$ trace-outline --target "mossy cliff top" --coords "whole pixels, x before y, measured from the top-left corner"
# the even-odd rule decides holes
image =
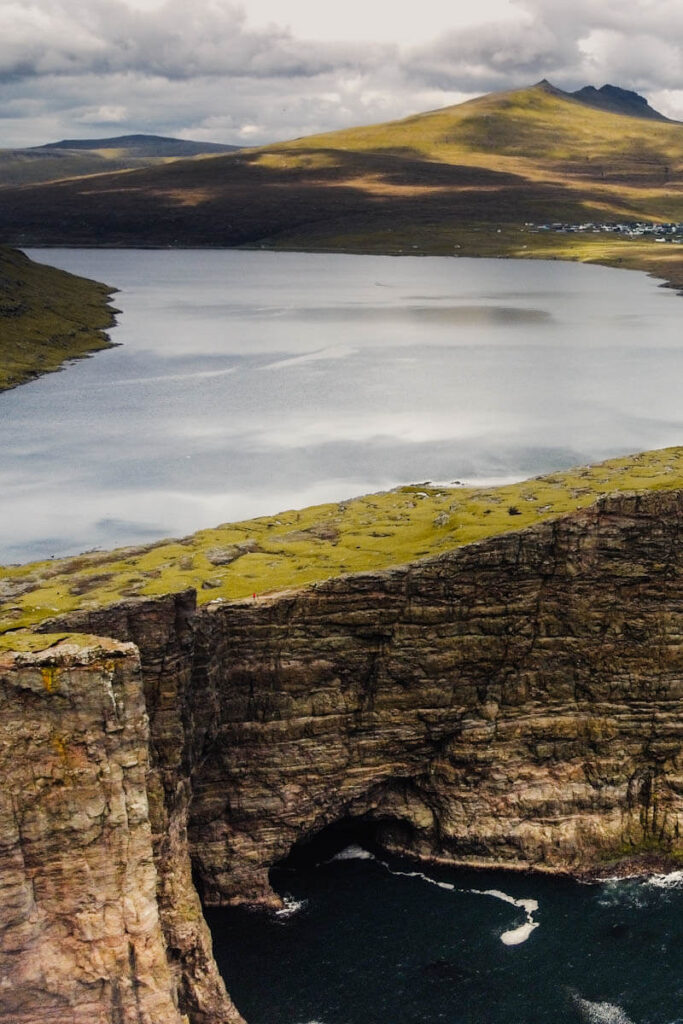
[[[66,360],[82,357],[112,344],[103,332],[113,324],[115,311],[109,304],[113,288],[53,268],[35,263],[19,251],[0,247],[0,391],[17,386],[43,373],[59,369]]]
[[[201,604],[216,599],[237,600],[293,589],[345,573],[389,568],[570,513],[614,492],[683,489],[683,446],[629,456],[498,487],[473,487],[418,484],[386,492],[203,530],[181,540],[165,540],[149,545],[5,568],[0,579],[0,634],[28,628],[63,612],[100,607],[125,598],[153,596],[196,587]]]

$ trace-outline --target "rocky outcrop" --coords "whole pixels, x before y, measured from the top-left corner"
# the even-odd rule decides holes
[[[58,625],[134,641],[140,653],[149,726],[148,821],[142,824],[154,855],[159,921],[154,942],[164,946],[173,1008],[157,1014],[156,1022],[175,1021],[171,1013],[185,1013],[193,1024],[237,1020],[216,971],[192,875],[207,903],[272,900],[267,870],[294,847],[338,823],[365,830],[388,848],[453,862],[568,871],[595,870],[626,857],[683,855],[683,592],[681,586],[681,527],[683,492],[613,497],[575,515],[489,540],[398,569],[336,579],[296,593],[251,602],[213,603],[195,612],[193,594],[136,602],[71,617]],[[30,712],[37,736],[52,705],[14,690],[14,722]],[[65,836],[50,806],[40,820],[54,851]],[[45,921],[70,921],[72,907],[50,904]],[[30,1009],[19,1021],[62,1020]],[[98,744],[119,743],[101,723]],[[108,849],[108,835],[97,833],[93,848]],[[44,744],[33,761],[51,765]],[[25,856],[25,839],[18,837],[13,856]],[[13,741],[2,720],[0,736]]]
[[[34,655],[13,654],[0,657],[0,1008],[0,1020],[20,1024],[48,1021],[81,1024],[181,1024],[158,917],[156,883],[147,801],[148,726],[141,686],[138,654],[133,646],[108,642],[84,648],[66,645]]]
[[[194,591],[153,600],[124,603],[86,615],[75,616],[82,624],[87,619],[93,628],[87,632],[127,639],[142,653],[141,699],[146,708],[149,721],[148,748],[149,758],[146,782],[150,836],[156,869],[158,911],[174,996],[183,1014],[188,1015],[193,1024],[239,1024],[242,1020],[229,998],[213,958],[211,940],[193,880],[187,837],[187,825],[191,795],[191,767],[195,738],[199,736],[200,701],[192,682],[194,641],[192,621],[196,608]],[[166,1024],[166,1018],[160,1017],[154,1024]]]

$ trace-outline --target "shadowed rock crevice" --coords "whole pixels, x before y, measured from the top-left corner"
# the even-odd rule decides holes
[[[415,830],[409,823],[386,817],[374,818],[370,816],[353,817],[346,816],[298,840],[286,856],[272,866],[279,869],[298,869],[324,863],[343,853],[349,847],[358,846],[373,853],[385,850],[389,846],[409,847]]]

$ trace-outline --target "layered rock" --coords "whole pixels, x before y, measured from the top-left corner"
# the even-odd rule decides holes
[[[75,1024],[182,1024],[158,917],[155,868],[147,808],[148,726],[135,647],[104,642],[85,648],[67,645],[35,655],[15,654],[0,657],[0,1019],[15,1024],[66,1022]]]
[[[145,701],[150,723],[147,832],[156,867],[159,929],[174,1006],[157,1014],[157,1024],[174,1023],[175,1003],[193,1024],[238,1020],[215,969],[191,870],[207,903],[272,900],[267,870],[295,846],[340,821],[372,830],[379,843],[426,858],[524,868],[580,871],[647,854],[673,858],[683,854],[683,602],[681,562],[682,492],[615,497],[572,516],[486,541],[395,570],[341,578],[289,595],[232,604],[213,603],[195,612],[191,593],[75,615],[59,625],[135,641],[141,655]],[[14,721],[29,713],[36,733],[47,728],[49,704],[13,692]],[[65,835],[50,806],[41,819],[50,850],[62,849]],[[77,914],[65,895],[46,909],[47,931]],[[53,777],[47,739],[33,757]],[[64,1019],[28,1010],[21,1022]],[[109,740],[102,718],[95,752]],[[12,856],[25,856],[26,839],[18,838]],[[2,740],[14,743],[14,735],[0,718]],[[106,835],[97,833],[93,848],[109,849]],[[124,918],[115,948],[126,948]]]
[[[74,617],[69,623],[77,629],[75,620],[91,625],[87,633],[106,634],[132,643],[142,654],[144,702],[149,717],[147,788],[150,836],[157,872],[157,902],[164,947],[172,980],[172,989],[181,1011],[195,1024],[240,1024],[242,1019],[233,1006],[213,958],[211,939],[194,883],[187,839],[187,825],[191,792],[190,769],[194,744],[201,732],[199,724],[201,710],[192,681],[194,643],[192,621],[196,608],[194,591],[147,601],[134,601]],[[166,1024],[166,1018],[160,1016],[155,1024]]]
[[[193,857],[208,903],[268,895],[268,868],[302,839],[341,819],[372,821],[381,844],[425,857],[463,863],[580,871],[648,851],[683,852],[683,599],[680,574],[681,494],[614,499],[571,517],[500,537],[393,571],[334,580],[297,595],[262,604],[216,605],[197,618],[195,674],[213,681],[217,734],[194,767],[190,833]]]

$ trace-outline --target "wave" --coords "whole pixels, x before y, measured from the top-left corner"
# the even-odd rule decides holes
[[[283,907],[275,911],[275,916],[281,919],[287,919],[293,916],[302,910],[307,905],[308,901],[304,899],[298,900],[289,895],[283,896]]]
[[[236,367],[232,367],[210,370],[189,370],[185,372],[179,372],[166,374],[160,373],[149,376],[124,378],[108,381],[102,384],[92,383],[88,385],[90,390],[101,389],[109,389],[113,387],[126,387],[143,384],[161,384],[172,381],[185,381],[193,379],[208,379],[231,375],[236,372]]]
[[[339,852],[326,863],[330,863],[335,861],[356,860],[378,860],[373,854],[356,844],[352,844]]]
[[[586,1024],[634,1024],[631,1018],[617,1005],[606,1002],[593,1002],[575,995],[574,1000]]]
[[[678,870],[668,874],[651,876],[645,880],[645,884],[654,887],[664,889],[676,889],[683,888],[683,870]]]
[[[522,925],[504,932],[499,936],[502,943],[509,946],[519,945],[526,941],[540,923],[533,918],[540,907],[536,899],[519,899],[499,890],[460,889],[452,883],[435,879],[421,871],[403,871],[391,868],[385,861],[380,860],[358,844],[352,844],[338,853],[327,862],[354,860],[373,860],[390,874],[397,877],[415,878],[441,889],[457,893],[487,896],[498,899],[524,911],[527,919]]]
[[[355,354],[357,349],[347,346],[340,345],[305,353],[295,356],[283,358],[259,367],[260,370],[269,370],[280,369],[303,364],[310,362],[344,359]]]

